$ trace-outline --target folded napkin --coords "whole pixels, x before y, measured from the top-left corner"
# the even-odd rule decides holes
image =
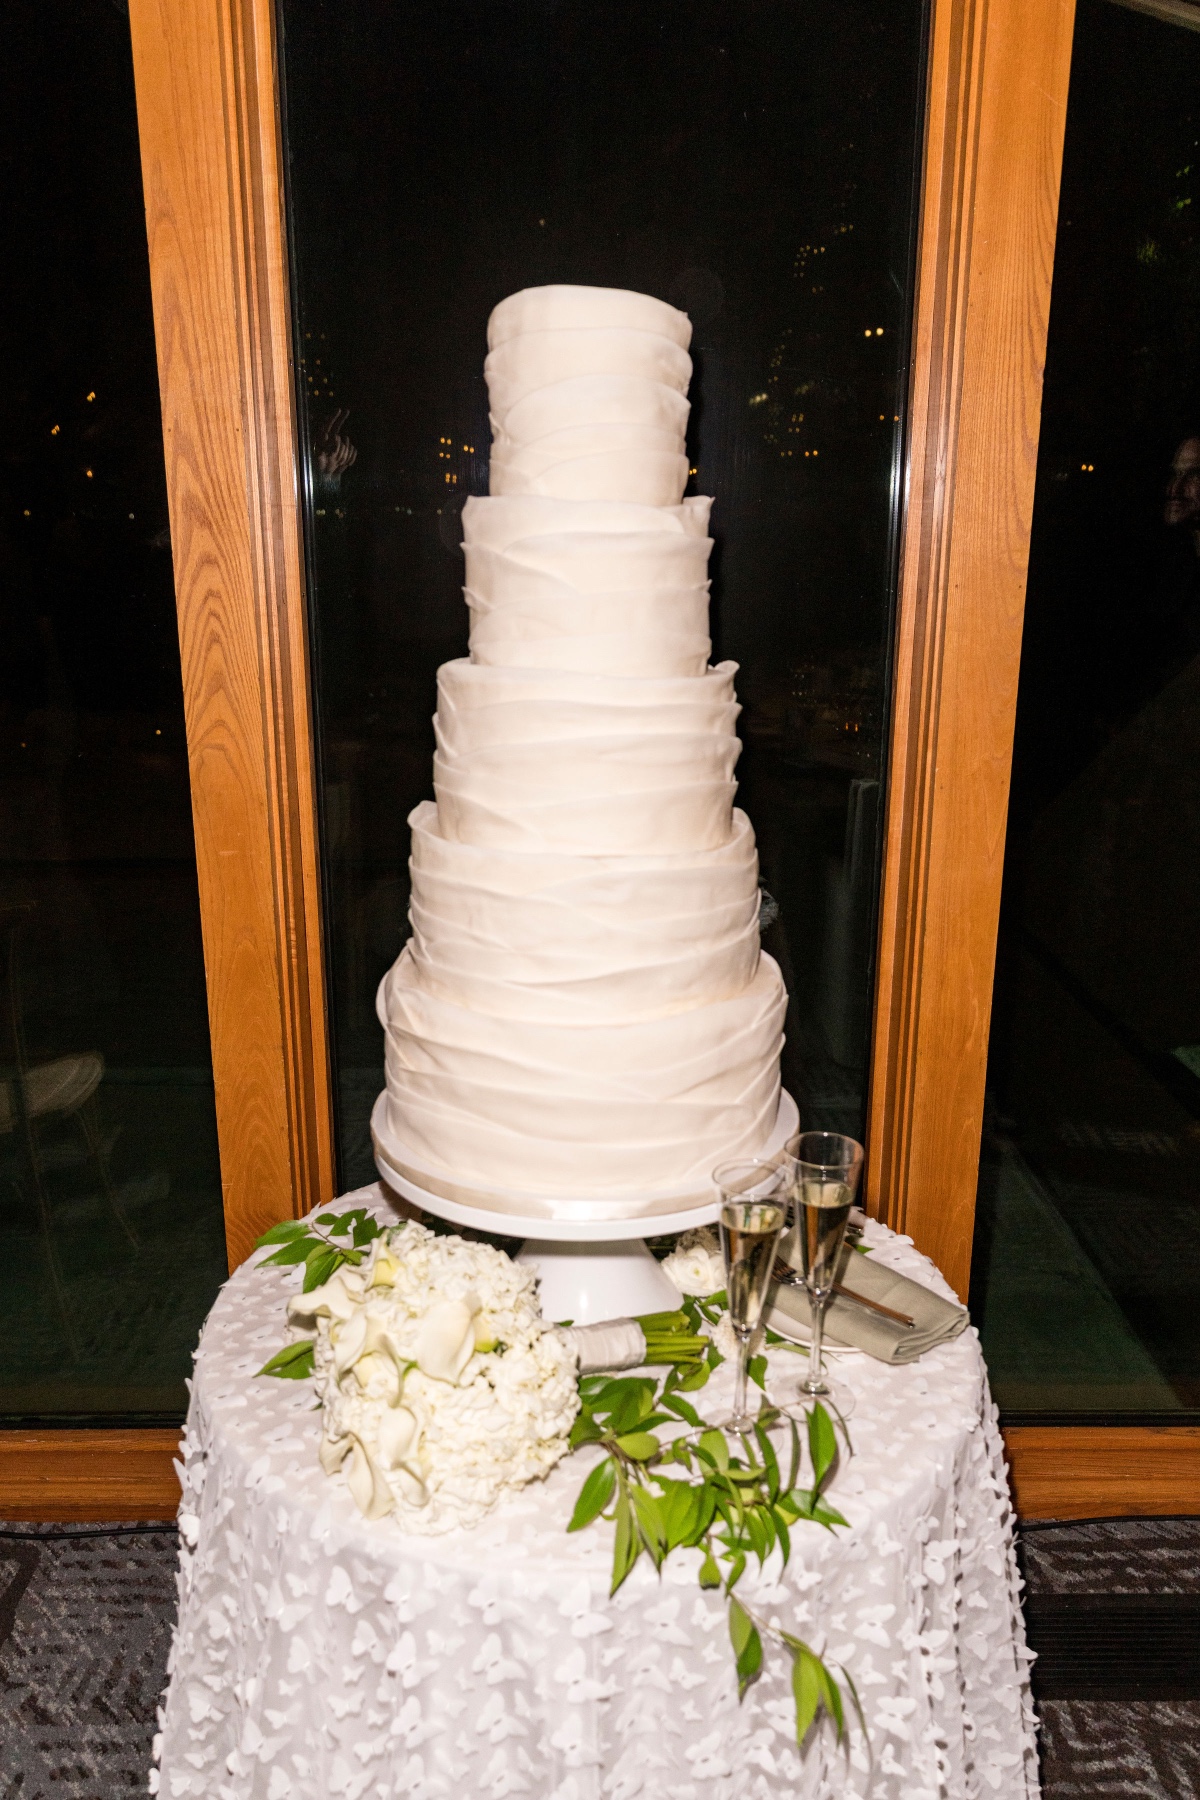
[[[912,1317],[916,1323],[910,1330],[834,1294],[826,1310],[825,1338],[828,1343],[856,1347],[879,1360],[896,1365],[913,1362],[931,1348],[957,1337],[968,1324],[968,1311],[846,1245],[839,1271],[839,1280],[859,1294]],[[771,1290],[766,1323],[785,1337],[808,1341],[812,1317],[805,1288],[781,1283]]]

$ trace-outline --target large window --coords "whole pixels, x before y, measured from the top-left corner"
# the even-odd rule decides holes
[[[4,300],[0,308],[5,424],[0,493],[0,1291],[0,1416],[9,1421],[169,1422],[182,1416],[196,1333],[226,1268],[180,672],[128,19],[112,0],[22,0],[7,11],[2,85]]]
[[[308,463],[308,523],[331,1001],[343,1186],[373,1175],[367,1116],[384,1077],[373,990],[408,935],[407,813],[430,794],[436,667],[467,648],[459,516],[466,495],[486,491],[489,441],[483,371],[486,315],[506,293],[544,282],[576,282],[639,288],[686,308],[695,323],[691,491],[714,494],[715,653],[741,663],[741,796],[760,837],[766,943],[782,965],[791,996],[785,1076],[807,1122],[862,1133],[888,690],[898,480],[907,360],[923,29],[919,0],[891,5],[653,0],[471,1],[450,11],[422,0],[399,9],[380,0],[283,0],[282,42],[302,424]]]
[[[1167,1423],[1200,1413],[1200,219],[1200,8],[1081,1],[1075,34],[1019,699],[972,1292],[996,1393],[1007,1415],[1160,1416]]]

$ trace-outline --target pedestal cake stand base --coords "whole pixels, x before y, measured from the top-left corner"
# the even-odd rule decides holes
[[[673,1308],[680,1296],[645,1245],[645,1239],[675,1233],[713,1222],[717,1213],[716,1194],[658,1192],[647,1195],[641,1211],[636,1196],[629,1196],[627,1218],[588,1218],[588,1199],[565,1195],[559,1200],[507,1191],[488,1196],[445,1181],[388,1131],[384,1094],[374,1106],[371,1128],[376,1163],[383,1180],[407,1200],[440,1218],[481,1231],[527,1239],[517,1260],[538,1267],[543,1315],[550,1320],[586,1324]],[[782,1091],[774,1130],[759,1154],[767,1160],[785,1151],[798,1130],[798,1111],[790,1095]]]

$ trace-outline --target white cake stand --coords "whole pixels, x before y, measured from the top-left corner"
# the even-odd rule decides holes
[[[450,1222],[486,1232],[526,1239],[517,1260],[538,1268],[543,1314],[547,1319],[584,1324],[675,1308],[680,1295],[648,1249],[645,1238],[676,1233],[712,1222],[717,1215],[717,1193],[702,1198],[692,1191],[659,1190],[645,1196],[645,1210],[635,1211],[637,1197],[630,1196],[628,1217],[599,1220],[588,1216],[589,1200],[572,1195],[553,1202],[545,1197],[497,1189],[492,1205],[468,1190],[438,1191],[450,1186],[388,1130],[385,1093],[380,1095],[372,1112],[371,1128],[376,1164],[385,1182],[410,1202]],[[784,1151],[798,1129],[798,1110],[790,1095],[782,1090],[774,1131],[759,1154],[766,1160]]]

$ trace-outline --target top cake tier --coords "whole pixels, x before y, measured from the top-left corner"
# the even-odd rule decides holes
[[[687,316],[653,297],[618,290],[555,286],[525,290],[500,303],[489,322],[485,375],[489,391],[492,437],[490,494],[676,506],[689,477],[685,445],[689,406],[686,396],[693,367],[687,351],[691,330]]]

